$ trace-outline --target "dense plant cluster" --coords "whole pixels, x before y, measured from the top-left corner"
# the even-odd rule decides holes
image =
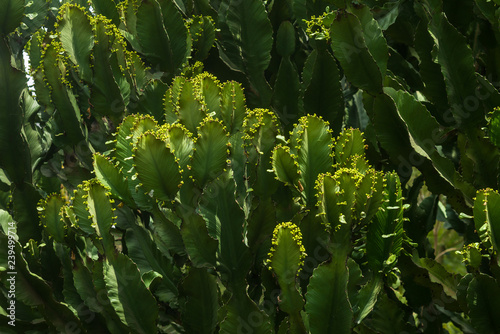
[[[498,52],[500,43],[499,2],[486,0],[377,0],[355,1],[327,0],[5,0],[0,3],[0,327],[1,333],[500,333],[500,270],[498,258],[500,234],[500,107]]]

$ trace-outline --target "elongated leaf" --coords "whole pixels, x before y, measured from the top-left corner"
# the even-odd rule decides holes
[[[137,11],[137,21],[136,25],[137,33],[142,50],[153,64],[159,65],[161,70],[165,72],[168,77],[173,77],[186,59],[187,37],[187,29],[179,12],[172,0],[149,0],[142,2]]]
[[[271,92],[263,74],[264,70],[268,67],[271,57],[271,50],[273,42],[272,33],[272,27],[267,15],[263,1],[257,0],[250,0],[242,2],[238,0],[225,0],[221,5],[219,12],[219,22],[223,22],[222,30],[226,37],[221,40],[219,46],[221,57],[227,64],[235,70],[243,72],[248,76],[250,83],[254,86],[257,91],[259,101],[264,107],[268,105]]]
[[[94,282],[96,282],[88,268],[83,265],[82,261],[75,261],[73,272],[73,279],[75,288],[82,299],[92,312],[98,316],[101,315],[106,324],[108,330],[113,334],[118,334],[123,332],[129,330],[121,321],[113,307],[111,305],[107,297],[105,289],[99,289]],[[97,270],[92,274],[96,275]],[[99,279],[103,281],[103,276]],[[102,269],[99,273],[102,275]]]
[[[424,83],[424,88],[422,91],[429,101],[433,102],[439,112],[435,115],[441,123],[445,123],[443,117],[448,107],[448,97],[446,91],[446,86],[443,74],[440,65],[434,62],[432,55],[432,50],[434,46],[434,41],[426,25],[423,20],[418,26],[416,30],[415,41],[415,49],[418,54],[420,59],[419,70],[422,80]]]
[[[237,286],[242,283],[247,272],[250,266],[249,250],[243,241],[243,225],[245,220],[244,213],[235,200],[234,196],[235,190],[235,184],[231,176],[230,172],[226,172],[207,186],[201,198],[199,207],[201,214],[206,221],[208,230],[212,237],[216,238],[219,242],[218,259],[224,267],[222,270],[225,274],[229,274],[230,284]]]
[[[113,0],[92,0],[92,8],[94,9],[96,14],[100,14],[105,16],[112,21],[112,23],[118,27],[120,24],[120,19],[118,13],[117,7]]]
[[[163,141],[151,133],[146,133],[139,138],[134,153],[134,161],[138,176],[147,191],[153,191],[153,196],[158,199],[164,201],[168,201],[173,199],[178,191],[181,184],[181,173],[179,165],[169,146]]]
[[[279,55],[283,57],[289,57],[294,53],[295,49],[295,31],[292,23],[288,21],[285,21],[281,23],[277,33],[276,42],[276,49]]]
[[[120,89],[120,83],[124,85],[129,85],[124,78],[121,70],[113,71],[113,63],[116,63],[116,56],[109,51],[118,48],[114,45],[116,37],[121,39],[121,34],[117,36],[115,31],[113,30],[113,26],[101,19],[95,23],[95,44],[93,55],[94,59],[93,78],[93,84],[91,88],[91,103],[95,112],[102,116],[110,116],[114,121],[118,122],[122,113],[125,109],[125,98]]]
[[[74,215],[74,219],[73,224],[83,232],[88,235],[92,235],[96,232],[92,225],[92,219],[89,214],[87,205],[86,204],[87,193],[82,183],[75,190],[71,199],[72,203],[71,207],[71,215]]]
[[[63,61],[60,56],[61,46],[55,39],[46,49],[43,59],[43,69],[44,77],[51,88],[51,97],[56,108],[56,113],[55,118],[57,126],[57,132],[61,134],[61,137],[66,137],[71,145],[77,145],[84,141],[84,136],[81,125],[81,114],[74,94],[64,82],[63,78],[67,69],[68,64]]]
[[[343,166],[346,166],[348,161],[357,155],[360,156],[364,156],[365,146],[365,142],[363,138],[362,133],[358,129],[354,129],[345,129],[339,136],[336,141],[335,148],[335,162]]]
[[[193,151],[194,144],[192,136],[186,128],[181,126],[178,122],[167,129],[168,135],[167,139],[171,149],[171,151],[175,156],[181,169],[182,175],[184,179],[188,174],[183,172],[188,170],[188,164],[191,158]]]
[[[116,164],[121,170],[127,178],[130,192],[137,206],[144,209],[152,209],[152,198],[146,195],[146,191],[140,184],[140,180],[135,176],[136,172],[132,155],[133,155],[133,148],[141,134],[149,130],[156,129],[157,126],[155,120],[149,116],[138,116],[130,115],[125,118],[118,128],[116,136],[116,145],[113,154],[116,160]]]
[[[184,323],[187,330],[194,333],[213,333],[217,324],[217,310],[219,309],[218,300],[218,295],[216,279],[214,276],[207,273],[206,269],[191,268],[188,275],[182,283],[182,287],[187,299],[183,314]]]
[[[195,60],[202,61],[207,58],[210,50],[213,46],[215,42],[216,36],[216,29],[212,17],[208,16],[201,16],[194,18],[189,27],[189,31],[191,36],[193,47],[195,51],[193,58]]]
[[[142,275],[153,271],[161,276],[161,281],[155,288],[155,293],[161,301],[166,303],[175,302],[178,296],[177,281],[175,277],[176,273],[172,264],[158,249],[157,245],[152,241],[150,236],[146,229],[136,224],[135,217],[131,214],[132,218],[125,235],[128,254],[130,258],[137,266]]]
[[[10,63],[10,54],[9,49],[3,38],[0,41],[0,153],[2,157],[0,160],[0,166],[5,172],[10,181],[20,185],[26,180],[31,179],[31,174],[29,156],[26,143],[21,133],[22,121],[22,111],[20,105],[21,92],[26,85],[26,77],[22,72],[12,67]],[[1,6],[6,5],[11,3],[11,1],[4,1]],[[0,11],[1,15],[9,15],[8,11],[4,12]]]
[[[161,241],[165,243],[167,249],[174,251],[178,254],[183,255],[186,253],[185,246],[181,234],[179,227],[177,226],[165,216],[165,214],[159,210],[155,210],[153,213],[153,222],[155,236],[157,236]],[[157,239],[154,240],[158,243]]]
[[[386,187],[382,204],[369,227],[367,238],[367,254],[368,264],[374,272],[382,271],[386,272],[392,268],[396,263],[395,262],[402,248],[403,230],[403,200],[399,178],[395,173],[386,174]]]
[[[76,6],[66,6],[60,15],[61,19],[58,24],[58,30],[63,48],[67,51],[72,62],[77,65],[82,79],[90,83],[92,79],[92,71],[90,61],[90,55],[94,45],[94,36],[88,15]]]
[[[283,57],[278,72],[274,88],[272,104],[273,104],[274,108],[280,117],[281,121],[286,128],[291,128],[292,123],[297,120],[299,116],[303,114],[300,97],[300,90],[301,90],[298,73],[295,67],[292,63],[289,57]]]
[[[378,22],[374,19],[369,7],[367,6],[357,6],[350,9],[353,14],[357,16],[361,24],[363,36],[365,40],[367,48],[380,69],[382,78],[385,77],[389,55],[388,54],[388,46]]]
[[[114,214],[108,194],[104,187],[95,181],[91,181],[85,184],[85,190],[88,194],[87,203],[88,201],[88,211],[91,216],[93,226],[95,229],[102,242],[104,250],[109,257],[114,253],[114,239],[110,232],[111,229],[114,224]]]
[[[367,47],[365,40],[363,36],[361,23],[355,15],[348,13],[340,13],[337,18],[331,25],[331,30],[332,48],[335,56],[339,61],[343,69],[348,80],[358,87],[372,94],[376,94],[382,92],[382,74],[376,62]]]
[[[470,99],[475,97],[475,91],[478,85],[476,78],[472,51],[468,46],[464,37],[458,32],[454,26],[450,24],[445,16],[441,13],[436,15],[433,19],[430,27],[436,42],[437,47],[437,58],[446,83],[446,88],[452,109],[453,116],[460,127],[465,128],[470,128],[483,122],[484,118],[484,113],[481,108],[472,108]]]
[[[129,188],[128,182],[121,170],[116,167],[110,159],[98,153],[94,155],[94,167],[96,176],[100,182],[108,188],[109,188],[112,194],[125,203],[133,208],[135,205],[131,194]]]
[[[29,306],[36,308],[38,311],[43,313],[45,317],[58,332],[65,332],[68,324],[72,325],[74,329],[81,329],[81,323],[80,319],[76,317],[67,305],[58,301],[54,297],[54,292],[48,283],[43,279],[29,270],[28,265],[22,254],[22,249],[19,243],[15,241],[13,250],[15,255],[15,267],[9,267],[8,258],[8,250],[9,240],[5,234],[0,233],[0,243],[5,246],[0,248],[0,278],[7,292],[10,287],[10,279],[15,281],[15,299]],[[16,274],[8,274],[15,270]]]
[[[246,109],[245,104],[246,103],[244,93],[242,88],[240,84],[233,81],[229,81],[224,83],[221,90],[221,111],[222,119],[229,133],[233,134],[241,128],[245,114]]]
[[[370,223],[375,214],[379,212],[379,210],[383,204],[384,198],[384,194],[383,190],[386,180],[382,172],[378,172],[371,168],[365,172],[357,186],[355,213],[358,224],[362,225]]]
[[[219,121],[207,118],[200,127],[197,139],[194,146],[194,151],[191,163],[191,171],[197,183],[200,187],[204,187],[209,181],[215,179],[223,170],[227,164],[228,138],[223,126]]]
[[[213,239],[208,233],[206,224],[202,217],[194,212],[184,208],[179,208],[183,214],[181,216],[183,221],[181,227],[181,234],[189,257],[193,263],[193,265],[200,268],[203,267],[215,267],[216,263],[216,253],[218,246],[217,240]]]
[[[339,258],[332,259],[332,261],[322,264],[314,270],[307,289],[305,310],[309,317],[309,327],[311,334],[342,333],[351,333],[353,312],[347,294],[348,271],[345,263],[345,259]]]
[[[20,25],[24,15],[25,7],[25,0],[4,0],[0,5],[0,34],[4,36],[12,32]]]
[[[113,307],[124,324],[128,326],[137,333],[152,333],[157,330],[156,321],[158,313],[158,309],[156,301],[151,293],[146,287],[135,264],[124,254],[118,253],[106,261],[104,267],[104,278],[109,299]]]
[[[216,77],[211,74],[207,72],[203,72],[195,77],[192,81],[193,81],[196,97],[201,99],[204,103],[202,107],[207,115],[217,115],[218,118],[220,114],[220,99],[221,87],[219,81]]]
[[[495,279],[490,276],[482,273],[473,278],[469,284],[467,291],[467,303],[472,324],[479,333],[497,333],[500,329],[500,307],[499,303],[500,299],[500,289]]]
[[[341,128],[344,115],[344,100],[341,87],[339,71],[335,60],[328,51],[319,49],[321,50],[314,50],[309,56],[304,66],[303,74],[304,86],[304,109],[309,114],[315,114],[321,116],[324,120],[328,121],[335,135],[339,133]]]
[[[284,311],[290,314],[298,313],[302,309],[304,302],[296,287],[297,275],[305,257],[305,250],[302,244],[302,236],[299,228],[294,224],[289,222],[279,224],[274,230],[273,235],[272,250],[268,261],[271,269],[276,273],[281,290],[281,297],[280,308]]]
[[[293,186],[297,186],[299,178],[298,165],[291,155],[290,150],[288,146],[282,146],[278,144],[273,151],[272,160],[273,171],[274,171],[277,178],[279,180],[287,185]]]
[[[295,127],[290,139],[291,152],[295,154],[300,173],[299,179],[303,188],[303,193],[308,206],[315,203],[315,192],[314,188],[316,180],[319,174],[331,171],[333,163],[332,152],[332,136],[331,131],[326,123],[320,117],[308,115],[301,118]]]
[[[245,154],[247,158],[247,169],[246,173],[249,180],[248,187],[252,188],[255,196],[271,196],[276,190],[278,184],[274,178],[274,175],[270,172],[272,151],[275,145],[276,137],[280,135],[279,125],[279,121],[275,114],[266,109],[256,109],[248,111],[243,124]]]
[[[195,84],[191,81],[185,81],[181,87],[181,90],[178,96],[178,101],[175,105],[178,115],[180,122],[191,132],[197,134],[197,129],[202,121],[207,115],[203,107],[202,101],[196,94],[195,88]]]
[[[343,168],[336,171],[333,177],[330,173],[320,174],[316,184],[316,195],[318,199],[318,209],[323,223],[331,233],[332,237],[335,241],[335,247],[342,247],[345,249],[350,249],[350,242],[351,224],[353,217],[353,209],[356,203],[356,183],[360,181],[361,175],[357,170]]]
[[[485,189],[477,192],[474,204],[474,220],[476,229],[483,243],[487,247],[493,247],[497,252],[500,248],[500,226],[496,223],[500,217],[500,194],[496,191],[489,189]]]
[[[64,204],[63,200],[57,195],[53,195],[48,197],[45,201],[41,215],[41,222],[49,236],[53,238],[56,242],[63,243],[66,232],[66,227],[63,220],[62,213],[62,208]]]

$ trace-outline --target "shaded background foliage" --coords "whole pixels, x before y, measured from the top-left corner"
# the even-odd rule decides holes
[[[5,0],[0,5],[0,216],[2,245],[7,244],[8,227],[16,225],[17,327],[26,332],[235,332],[347,333],[438,332],[499,333],[498,281],[499,167],[499,8],[497,1],[405,0],[394,1],[284,0],[201,0],[85,1]],[[5,247],[0,251],[2,287],[0,317],[7,322],[7,251]]]

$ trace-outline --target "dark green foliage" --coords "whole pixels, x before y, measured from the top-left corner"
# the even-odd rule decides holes
[[[3,0],[0,5],[0,301],[0,332],[165,333],[499,333],[498,298],[500,221],[499,32],[500,8],[497,1],[426,0],[422,1],[232,0],[93,0],[89,1]],[[16,328],[9,326],[9,275],[16,270]]]

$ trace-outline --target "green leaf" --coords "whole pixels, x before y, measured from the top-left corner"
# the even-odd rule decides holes
[[[181,170],[176,158],[167,144],[152,133],[145,133],[139,138],[134,151],[134,161],[138,176],[144,187],[147,191],[153,191],[153,197],[163,201],[169,201],[173,199],[177,193],[181,185]]]
[[[440,122],[444,122],[443,117],[448,108],[448,97],[446,91],[446,86],[443,74],[440,65],[434,61],[432,54],[433,49],[435,44],[433,38],[428,29],[428,26],[425,21],[421,21],[416,30],[415,37],[415,50],[418,54],[420,59],[419,70],[424,86],[422,91],[429,101],[433,103],[439,111],[436,115]]]
[[[229,282],[234,287],[242,283],[250,267],[250,253],[248,247],[244,244],[243,227],[245,220],[245,216],[243,211],[235,200],[235,183],[230,172],[225,172],[218,178],[207,185],[200,199],[199,211],[207,223],[207,228],[210,235],[219,241],[218,260],[224,267],[220,269],[223,274],[228,274]]]
[[[170,145],[171,151],[175,156],[181,169],[181,172],[184,180],[187,177],[188,173],[183,172],[188,170],[188,165],[192,155],[193,151],[194,143],[191,135],[187,129],[178,123],[177,123],[167,128],[167,141]]]
[[[384,197],[383,188],[387,181],[382,172],[378,172],[371,168],[366,171],[358,184],[356,194],[355,214],[359,225],[369,224],[374,216],[383,205]]]
[[[449,23],[446,17],[443,13],[436,14],[429,25],[437,47],[436,54],[438,62],[441,66],[441,70],[444,76],[447,91],[452,113],[455,120],[462,129],[471,128],[484,122],[484,113],[481,108],[476,108],[470,111],[470,99],[475,97],[478,84],[475,71],[473,54],[466,41],[465,37],[460,34],[453,25]]]
[[[280,135],[279,125],[279,121],[274,113],[266,109],[257,109],[248,111],[243,124],[243,131],[245,135],[243,136],[246,160],[246,174],[249,179],[247,187],[253,189],[254,195],[258,197],[263,196],[265,197],[273,195],[278,185],[272,173],[270,172],[272,151],[275,146],[276,137]]]
[[[490,276],[481,273],[472,279],[467,290],[467,303],[469,310],[469,314],[473,327],[480,333],[497,333],[500,329],[500,289],[496,280]]]
[[[309,114],[315,114],[320,116],[329,123],[335,135],[341,131],[344,115],[344,99],[341,85],[339,72],[335,60],[329,52],[321,49],[317,50],[315,49],[308,57],[304,66],[303,73],[304,89],[304,109]]]
[[[10,62],[11,56],[7,45],[3,38],[0,41],[0,154],[2,158],[0,160],[0,166],[5,172],[10,181],[20,185],[26,180],[31,179],[30,158],[26,143],[21,133],[22,123],[22,110],[20,104],[20,100],[22,91],[26,85],[26,76],[20,71],[12,67]],[[0,6],[10,4],[12,1],[4,1]],[[8,14],[8,12],[0,11],[1,15]]]
[[[97,232],[97,234],[102,242],[104,250],[107,256],[110,256],[115,253],[114,238],[110,233],[115,220],[114,213],[108,194],[105,188],[96,181],[90,181],[85,183],[85,190],[88,194],[87,201],[88,211],[91,217],[93,226]]]
[[[51,97],[56,108],[55,118],[57,126],[56,133],[62,138],[67,138],[70,145],[77,145],[84,142],[84,136],[81,125],[81,113],[75,95],[69,87],[65,77],[65,73],[69,64],[62,59],[60,54],[61,50],[61,45],[54,39],[45,51],[42,62],[44,77],[51,88]]]
[[[4,0],[0,5],[0,34],[6,36],[12,32],[20,25],[24,15],[25,7],[25,0]]]
[[[495,146],[500,147],[500,108],[496,108],[489,114],[488,131],[488,132],[490,140]]]
[[[113,0],[91,0],[92,2],[92,7],[94,10],[96,14],[100,14],[105,16],[112,21],[112,23],[118,27],[120,24],[120,18],[118,14],[117,6]]]
[[[123,70],[119,68],[116,54],[111,52],[112,48],[117,53],[119,46],[117,45],[122,35],[116,35],[113,26],[101,19],[96,21],[94,30],[95,32],[95,45],[93,55],[94,59],[93,70],[93,84],[91,88],[91,103],[95,112],[102,116],[110,116],[114,121],[118,122],[125,109],[126,94],[123,94],[120,85],[123,85],[124,92],[130,89],[129,85],[125,79],[123,74]]]
[[[293,26],[291,22],[287,21],[283,21],[280,25],[277,33],[276,42],[276,49],[278,53],[281,57],[290,57],[294,53],[295,49],[295,31]]]
[[[300,98],[301,92],[299,77],[299,75],[295,67],[292,63],[289,57],[284,57],[281,61],[275,83],[272,100],[272,105],[278,114],[283,125],[287,128],[291,128],[292,122],[296,121],[299,116],[303,114],[302,102]]]
[[[57,31],[59,32],[61,42],[64,49],[68,54],[71,60],[78,68],[81,78],[90,83],[92,79],[92,71],[90,61],[90,55],[94,45],[94,36],[89,18],[83,10],[75,6],[65,6],[61,14],[60,12],[61,19],[58,23]]]
[[[179,227],[175,225],[172,221],[168,219],[162,211],[158,209],[153,211],[153,221],[154,233],[166,246],[170,250],[171,250],[180,255],[186,254],[185,246],[182,237]]]
[[[137,34],[142,51],[154,65],[159,65],[161,70],[166,72],[167,77],[171,78],[177,73],[181,66],[186,61],[187,53],[187,29],[181,15],[176,6],[171,0],[150,0],[142,2],[137,10],[137,22],[136,24]]]
[[[273,42],[272,33],[272,27],[270,22],[263,2],[259,0],[250,0],[242,2],[238,0],[227,0],[222,2],[219,12],[219,21],[224,38],[220,40],[218,45],[222,60],[230,67],[235,70],[245,73],[248,77],[251,84],[257,91],[258,99],[263,106],[268,106],[271,91],[264,77],[264,72],[270,62]]]
[[[363,29],[362,32],[368,49],[380,70],[382,78],[384,78],[386,74],[387,64],[389,56],[387,43],[378,22],[374,19],[370,9],[368,6],[353,6],[350,10],[359,20]]]
[[[219,308],[218,299],[218,292],[216,279],[214,276],[207,273],[206,269],[191,268],[187,276],[182,283],[182,288],[187,298],[182,314],[184,326],[187,331],[195,333],[213,333],[217,325],[217,312]]]
[[[272,246],[268,261],[270,267],[276,274],[281,289],[280,308],[291,315],[299,312],[303,308],[304,302],[302,297],[298,291],[296,285],[298,273],[303,263],[305,256],[305,250],[302,244],[302,236],[300,230],[295,224],[289,222],[279,224],[274,230],[273,235]]]
[[[39,30],[45,22],[49,9],[49,2],[45,0],[33,0],[35,1],[30,1],[25,4],[24,17],[21,23],[21,34],[24,35],[31,35],[31,36]]]
[[[178,114],[179,120],[189,131],[196,134],[197,133],[197,129],[202,121],[207,115],[203,107],[203,103],[202,99],[197,96],[196,91],[195,83],[191,81],[188,80],[184,81],[178,96],[178,101],[175,105],[176,110]]]
[[[134,332],[147,334],[157,331],[156,322],[158,315],[158,311],[157,302],[142,280],[136,265],[125,255],[121,253],[117,253],[106,261],[104,265],[104,278],[109,299],[113,307],[124,324],[130,327]]]
[[[259,308],[249,297],[247,293],[244,289],[238,289],[233,295],[224,308],[225,313],[225,317],[220,324],[220,329],[219,333],[224,334],[244,333],[265,334],[270,334],[274,332],[271,324],[269,315]],[[255,319],[259,319],[259,321],[255,321]]]
[[[97,179],[105,186],[110,189],[111,193],[120,200],[127,204],[127,205],[133,208],[136,207],[130,192],[128,182],[121,170],[117,168],[111,160],[100,153],[96,153],[94,156],[94,168]]]
[[[369,226],[366,238],[367,256],[369,267],[375,272],[388,272],[395,264],[394,262],[390,264],[386,264],[387,260],[392,256],[398,256],[402,249],[403,231],[403,200],[401,187],[399,179],[396,173],[388,173],[385,178],[386,186],[384,193],[383,202],[380,208],[376,213],[372,222]]]
[[[7,279],[14,278],[16,291],[15,293],[16,305],[21,306],[21,302],[31,307],[36,308],[38,312],[42,313],[47,321],[59,332],[65,332],[68,324],[73,324],[74,330],[80,330],[82,325],[80,320],[67,305],[56,300],[54,296],[54,291],[49,283],[38,275],[31,272],[26,261],[22,255],[22,246],[17,242],[14,243],[15,265],[16,275],[9,274],[10,270],[7,270],[8,266],[8,247],[6,247],[11,239],[2,233],[0,233],[0,243],[5,246],[0,248],[0,278],[5,288],[9,291],[10,283]]]
[[[156,79],[148,82],[144,89],[143,93],[140,97],[138,102],[137,107],[143,114],[148,114],[152,116],[161,123],[163,123],[165,116],[163,112],[163,99],[167,90],[168,86],[161,81]],[[128,107],[130,108],[130,103]]]
[[[290,139],[291,152],[296,155],[295,159],[298,164],[299,170],[299,180],[303,188],[303,192],[307,205],[314,205],[316,200],[314,187],[317,178],[319,174],[331,171],[333,163],[332,152],[332,135],[327,123],[319,117],[310,115],[300,118],[299,122],[294,129]]]
[[[242,88],[240,84],[236,82],[232,81],[228,81],[223,84],[221,91],[221,117],[229,133],[233,134],[241,128],[245,114],[246,110],[246,103],[244,93]]]
[[[339,136],[336,141],[334,150],[335,156],[335,162],[341,166],[348,166],[348,162],[357,155],[360,156],[364,156],[365,148],[365,141],[361,132],[359,129],[345,129]]]
[[[334,55],[339,61],[343,69],[348,80],[358,87],[374,95],[382,92],[382,74],[368,48],[364,37],[362,34],[362,28],[360,20],[354,15],[350,13],[339,13],[330,28],[331,30],[332,48]]]
[[[277,178],[286,185],[293,187],[297,186],[299,178],[298,165],[295,161],[290,152],[289,147],[278,144],[273,151],[272,160],[272,164],[273,170]]]
[[[120,320],[120,319],[111,305],[104,289],[100,289],[96,286],[95,279],[92,274],[97,275],[97,271],[102,276],[102,267],[99,271],[94,267],[94,272],[91,273],[88,268],[84,266],[81,260],[74,262],[73,275],[73,281],[75,288],[83,301],[90,311],[101,317],[107,328],[110,333],[115,334],[123,333],[123,331],[129,330]],[[104,278],[100,277],[101,282]]]
[[[217,240],[213,239],[208,233],[206,224],[203,218],[194,212],[181,207],[182,216],[181,234],[189,257],[193,263],[193,265],[200,268],[203,267],[216,267],[216,253],[218,246]]]
[[[198,137],[195,142],[193,155],[191,163],[191,172],[198,185],[202,188],[211,180],[215,179],[224,169],[227,165],[228,147],[228,138],[223,125],[218,121],[207,117],[203,122],[198,132]]]
[[[333,258],[330,262],[322,264],[315,269],[309,283],[307,290],[305,308],[309,318],[309,327],[311,334],[323,334],[332,333],[339,334],[346,333],[351,333],[353,313],[347,294],[348,271],[345,262],[346,258]]]
[[[318,211],[323,223],[330,232],[335,243],[335,247],[341,247],[347,250],[350,246],[351,223],[353,218],[353,210],[356,204],[356,185],[360,180],[362,176],[357,170],[342,168],[335,172],[333,176],[329,173],[319,174],[316,184],[316,191]]]
[[[147,230],[135,222],[135,217],[129,210],[131,218],[125,235],[125,239],[127,247],[127,254],[134,263],[136,264],[142,275],[152,271],[156,272],[163,278],[155,289],[155,293],[162,302],[168,303],[172,303],[176,302],[178,295],[176,272],[170,260],[163,256],[158,247],[151,239],[151,237]]]
[[[71,213],[74,217],[73,224],[83,232],[88,235],[93,235],[95,232],[92,221],[92,217],[90,217],[86,203],[87,193],[82,183],[75,190],[72,198],[71,199],[72,203],[71,208],[72,213]]]
[[[474,204],[474,210],[473,208],[475,228],[481,240],[486,247],[493,247],[496,251],[500,251],[500,226],[495,222],[498,222],[500,218],[500,195],[497,191],[490,189],[485,189],[477,192]]]
[[[216,36],[216,29],[213,20],[211,16],[201,16],[197,17],[193,17],[193,21],[190,23],[189,30],[192,41],[194,51],[193,60],[202,61],[208,57],[209,53],[215,42]]]
[[[43,210],[41,214],[41,222],[49,236],[53,238],[56,242],[60,243],[64,243],[64,237],[66,233],[66,228],[62,215],[62,210],[64,203],[61,197],[57,195],[51,195],[44,201]]]
[[[195,77],[193,80],[196,97],[200,98],[204,103],[202,107],[206,115],[217,115],[217,118],[220,114],[220,98],[221,88],[218,79],[212,75],[207,72],[203,72]]]
[[[132,155],[134,155],[132,151],[140,135],[147,131],[156,129],[157,125],[154,119],[149,116],[139,116],[131,115],[126,117],[117,129],[115,149],[113,153],[117,166],[123,173],[127,179],[129,185],[129,189],[136,204],[140,208],[149,210],[153,207],[152,198],[146,195],[146,191],[140,184],[140,180],[135,176],[136,172]]]

